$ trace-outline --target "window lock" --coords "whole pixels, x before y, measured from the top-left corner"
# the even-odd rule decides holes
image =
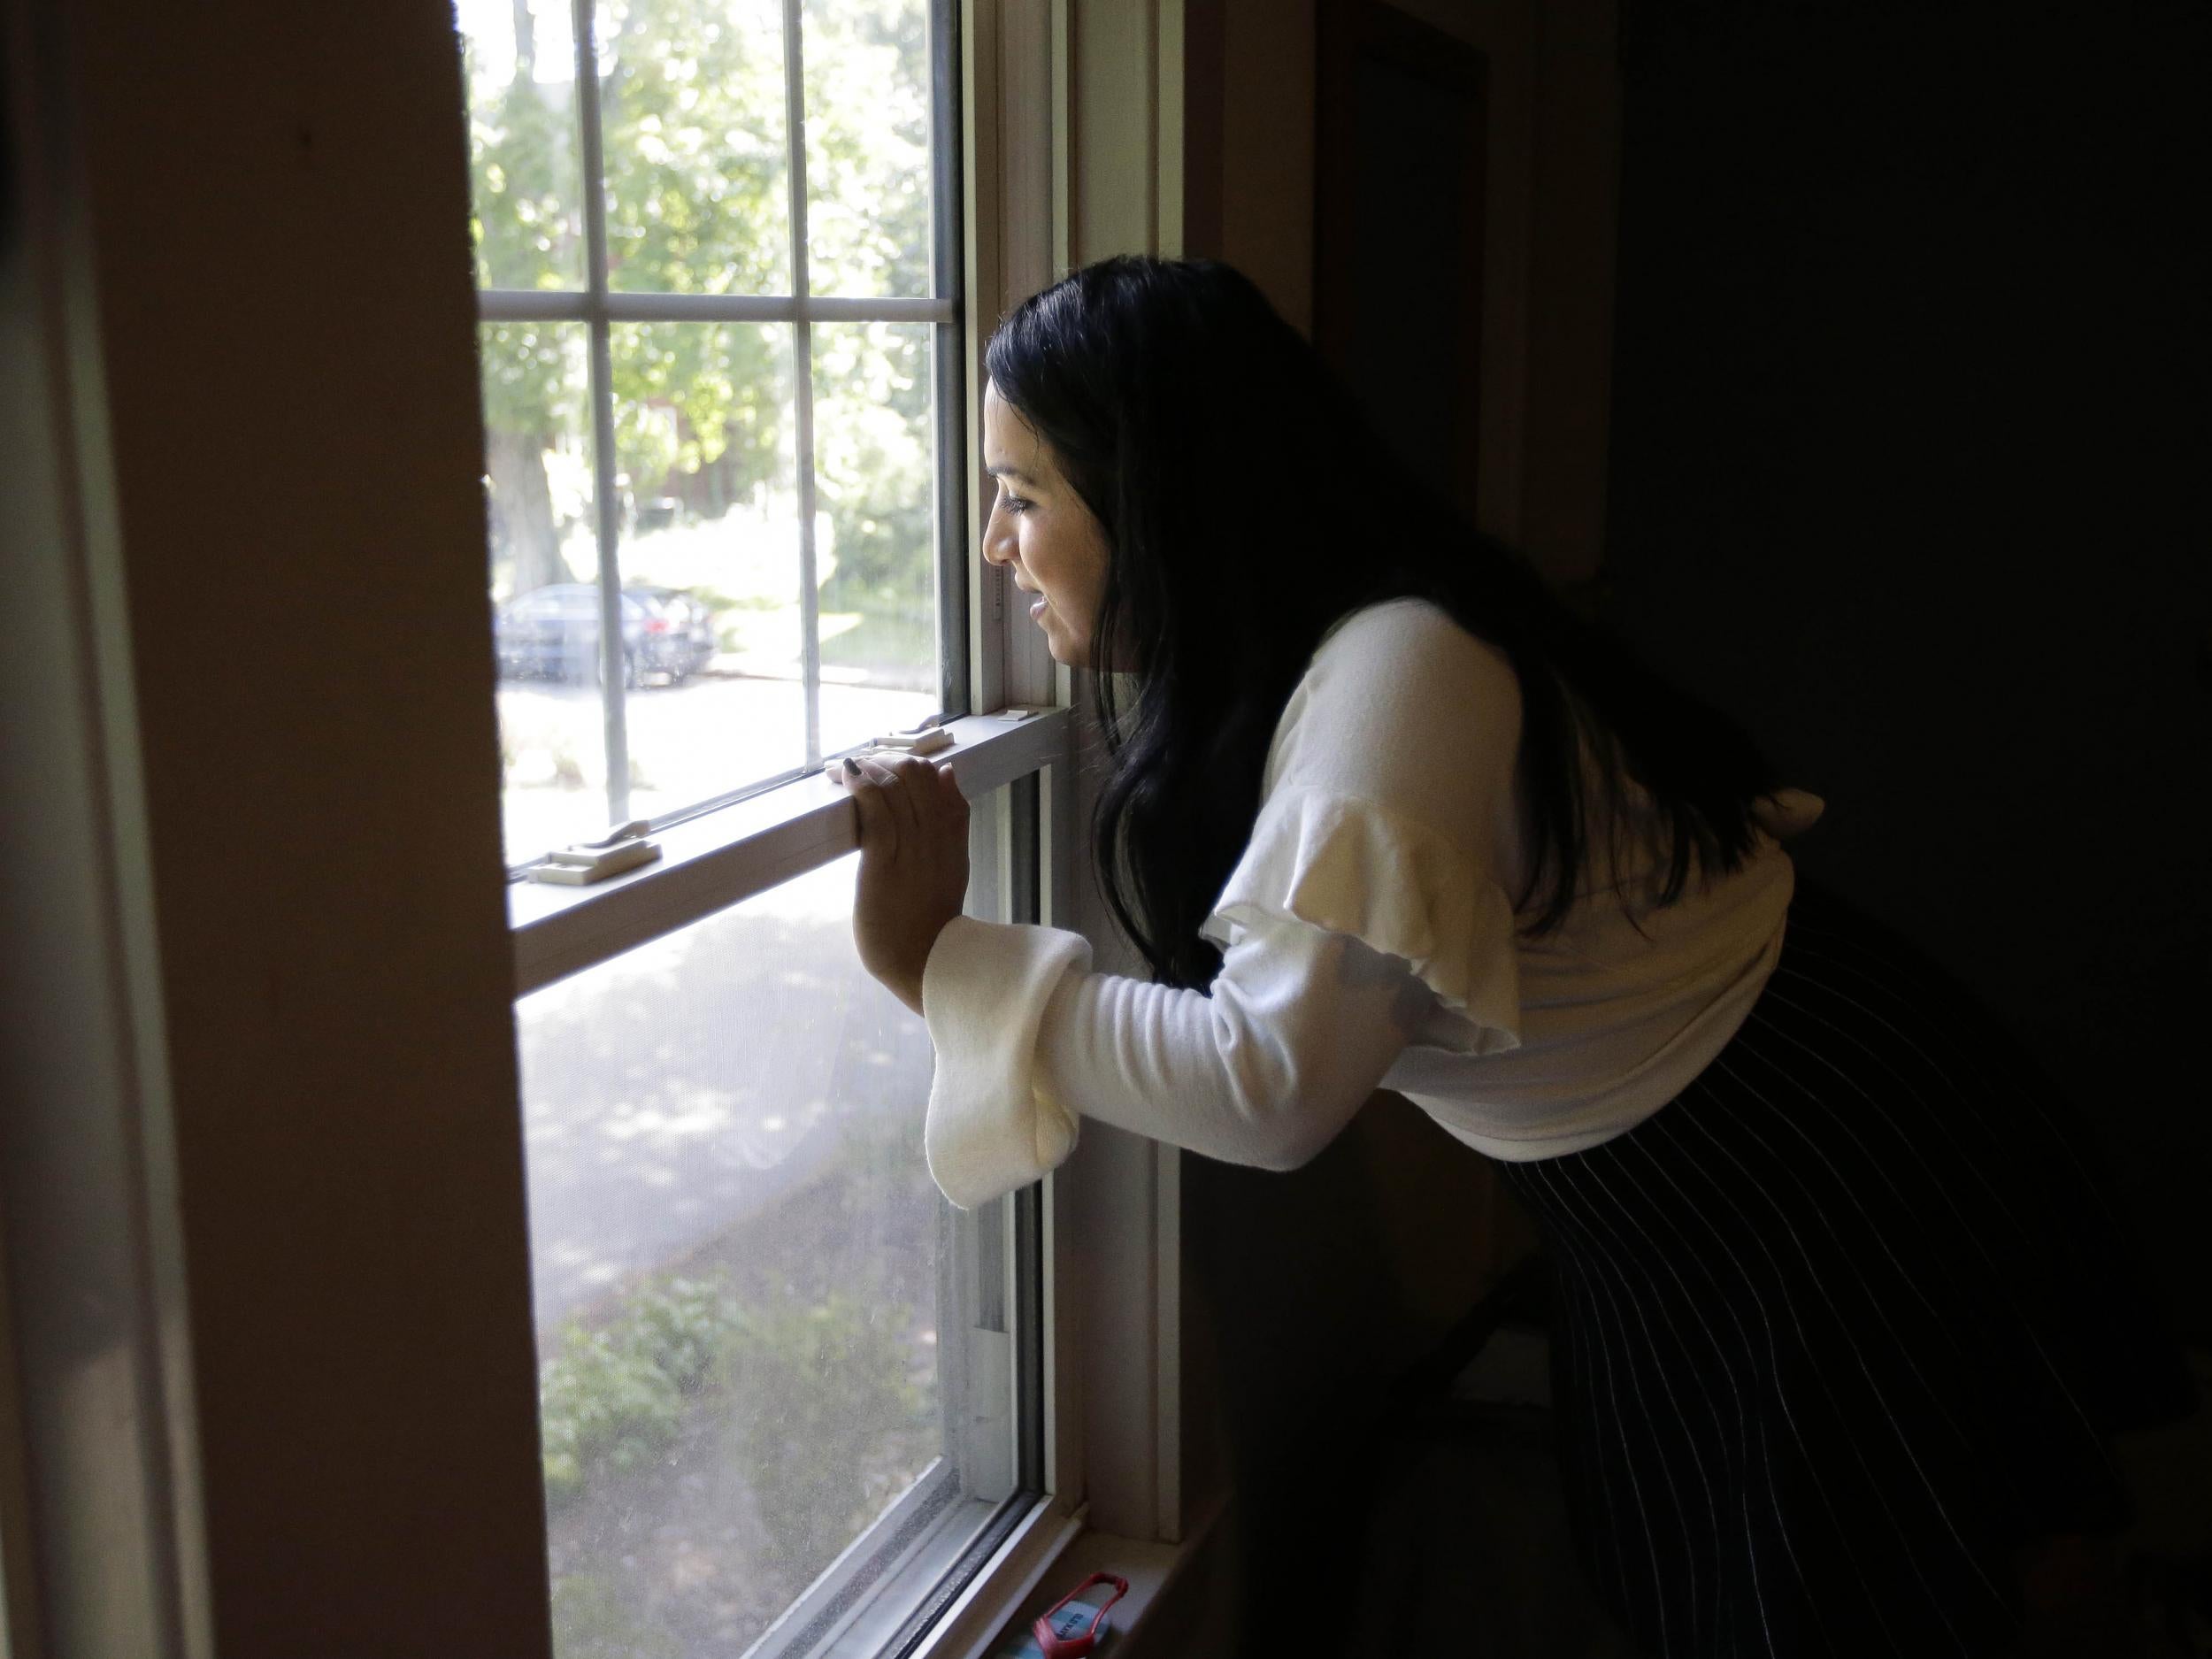
[[[926,728],[882,735],[872,741],[871,749],[917,755],[927,755],[953,746],[955,741],[950,733],[941,727],[933,726]]]
[[[930,717],[913,728],[877,736],[851,753],[855,758],[886,757],[903,755],[926,756],[955,747],[956,739],[941,726],[942,714]],[[834,780],[841,779],[844,756],[825,761],[822,772]]]
[[[526,871],[532,880],[563,885],[588,885],[657,860],[662,856],[659,845],[648,838],[649,824],[644,820],[635,820],[615,828],[599,841],[576,843],[552,851]]]

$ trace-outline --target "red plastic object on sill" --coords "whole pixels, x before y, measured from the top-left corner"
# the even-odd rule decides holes
[[[1090,1575],[1033,1624],[1033,1630],[1045,1659],[1083,1659],[1092,1653],[1107,1610],[1129,1590],[1126,1578],[1100,1571]],[[1071,1627],[1081,1620],[1079,1612],[1070,1622],[1071,1628],[1064,1632],[1055,1625],[1055,1617],[1086,1590],[1098,1585],[1112,1585],[1115,1593],[1098,1606],[1087,1630],[1078,1632]]]

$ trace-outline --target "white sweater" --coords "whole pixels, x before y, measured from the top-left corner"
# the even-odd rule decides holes
[[[1686,1087],[1740,1027],[1777,961],[1794,870],[1777,842],[1816,819],[1823,803],[1793,789],[1767,803],[1758,850],[1740,872],[1705,887],[1695,872],[1675,906],[1651,909],[1664,872],[1643,835],[1623,851],[1622,879],[1600,845],[1563,926],[1538,942],[1517,939],[1512,898],[1524,886],[1524,841],[1515,776],[1521,711],[1518,682],[1506,657],[1423,600],[1369,606],[1332,629],[1286,706],[1270,749],[1253,836],[1201,932],[1225,951],[1221,971],[1206,993],[1090,972],[1090,944],[1072,932],[956,918],[937,939],[924,972],[924,1015],[938,1054],[925,1138],[932,1175],[953,1203],[969,1209],[1035,1179],[1073,1151],[1081,1118],[1094,1118],[1232,1163],[1293,1168],[1325,1147],[1378,1087],[1398,1090],[1469,1146],[1502,1159],[1525,1160],[1582,1150],[1630,1129]]]

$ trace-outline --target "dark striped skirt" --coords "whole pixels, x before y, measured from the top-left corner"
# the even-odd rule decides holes
[[[1559,1451],[1575,1540],[1601,1599],[1649,1653],[1665,1655],[1981,1655],[2015,1652],[2020,1638],[2013,1550],[2044,1535],[2118,1532],[2131,1513],[2108,1434],[2187,1415],[2194,1393],[2148,1293],[2108,1183],[2047,1080],[1988,1013],[1916,949],[1801,878],[1778,967],[1741,1031],[1686,1093],[1627,1134],[1584,1153],[1506,1167],[1507,1179],[1533,1211],[1556,1272],[1552,1359]]]

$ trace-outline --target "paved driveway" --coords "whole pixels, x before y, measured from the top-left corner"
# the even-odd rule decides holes
[[[924,1111],[933,1052],[921,1022],[859,967],[849,933],[856,855],[526,998],[517,1005],[524,1089],[534,1305],[542,1329],[640,1273],[669,1264],[804,1183],[837,1148],[841,1129],[862,1115]]]

